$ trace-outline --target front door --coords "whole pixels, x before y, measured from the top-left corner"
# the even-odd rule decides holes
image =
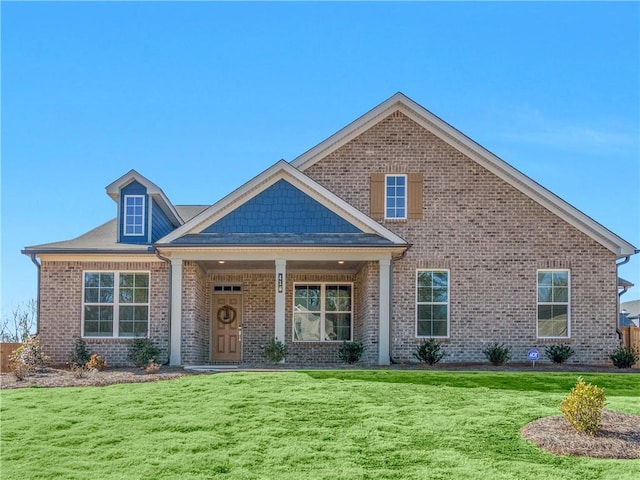
[[[213,298],[212,325],[212,360],[223,362],[241,362],[241,336],[242,310],[242,294],[238,293],[214,293]]]

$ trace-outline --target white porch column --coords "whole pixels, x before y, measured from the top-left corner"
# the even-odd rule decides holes
[[[390,365],[390,262],[390,258],[381,258],[379,261],[379,318],[378,341],[379,350],[378,355],[378,365]]]
[[[286,287],[286,259],[275,259],[276,270],[275,293],[275,338],[285,344],[285,309]]]
[[[181,337],[182,315],[182,278],[183,268],[182,258],[171,259],[171,313],[170,336],[170,357],[169,361],[170,365],[181,365]]]

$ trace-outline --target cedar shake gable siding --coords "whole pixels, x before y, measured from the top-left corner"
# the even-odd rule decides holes
[[[616,304],[617,300],[615,254],[423,128],[400,112],[395,112],[308,168],[304,173],[364,213],[370,214],[370,188],[372,175],[383,173],[423,174],[423,214],[421,219],[378,221],[413,245],[403,258],[393,263],[391,338],[392,357],[399,362],[414,361],[412,353],[421,341],[415,333],[416,268],[450,269],[450,337],[442,340],[447,355],[443,361],[484,361],[483,348],[494,342],[504,342],[512,349],[512,361],[527,361],[526,350],[536,347],[542,350],[549,343],[568,343],[577,351],[571,361],[577,363],[607,363],[609,353],[619,345],[616,330]],[[565,268],[571,271],[571,338],[562,340],[542,340],[536,338],[537,286],[536,281],[538,268]]]

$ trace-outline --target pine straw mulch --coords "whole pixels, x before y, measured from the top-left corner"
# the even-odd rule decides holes
[[[43,370],[26,377],[22,380],[17,380],[12,373],[0,373],[0,389],[35,387],[71,387],[94,386],[104,386],[116,384],[131,383],[154,382],[178,378],[183,376],[197,374],[196,372],[187,371],[179,367],[173,367],[163,366],[157,373],[148,374],[142,369],[130,367],[126,368],[111,368],[98,372],[87,371],[81,376],[67,369],[52,368],[48,367]]]
[[[555,455],[570,455],[596,458],[619,459],[640,459],[640,416],[603,410],[601,419],[603,427],[593,436],[578,432],[561,416],[545,417],[532,422],[522,428],[520,432],[523,437],[533,442],[543,449]]]

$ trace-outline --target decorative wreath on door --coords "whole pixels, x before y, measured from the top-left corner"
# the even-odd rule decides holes
[[[224,324],[230,324],[234,322],[237,316],[236,310],[232,307],[228,305],[224,305],[217,310],[217,320]]]

